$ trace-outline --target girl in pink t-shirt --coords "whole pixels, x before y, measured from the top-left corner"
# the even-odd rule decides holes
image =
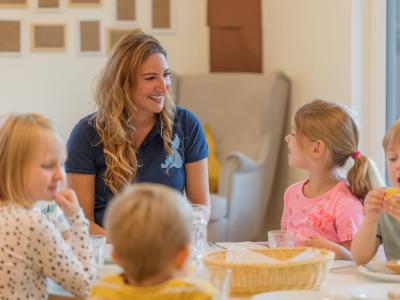
[[[379,173],[369,159],[358,151],[359,134],[358,129],[349,109],[338,104],[319,100],[315,100],[302,106],[296,113],[293,127],[285,139],[288,145],[288,162],[290,166],[307,170],[310,178],[289,186],[284,195],[284,209],[281,221],[281,228],[294,232],[296,236],[296,244],[328,249],[334,251],[337,259],[351,259],[350,248],[352,239],[362,222],[364,215],[362,202],[369,190],[380,185],[381,181]],[[348,171],[345,179],[340,174],[340,170],[350,158],[354,163]]]

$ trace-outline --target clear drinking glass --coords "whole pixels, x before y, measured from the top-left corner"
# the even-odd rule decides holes
[[[207,266],[206,268],[208,275],[208,280],[211,284],[217,291],[217,295],[213,296],[213,300],[228,300],[230,295],[230,285],[232,274],[232,269],[224,267],[215,266],[211,267],[212,266]]]
[[[273,230],[268,232],[268,239],[269,247],[272,248],[290,247],[294,247],[295,240],[295,236],[293,232],[285,230]]]
[[[100,266],[104,265],[105,253],[106,241],[106,237],[102,235],[90,235],[90,239],[91,251],[93,257],[96,265]]]
[[[230,295],[230,286],[232,275],[232,269],[224,266],[208,266],[202,265],[197,268],[192,276],[197,279],[208,282],[212,287],[214,291],[213,300],[228,300]]]
[[[207,234],[208,212],[208,207],[204,205],[200,204],[192,204],[193,211],[192,232],[192,257],[195,262],[200,262],[203,256],[206,249],[207,243]]]

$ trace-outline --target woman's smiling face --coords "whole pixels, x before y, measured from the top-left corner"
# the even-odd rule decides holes
[[[153,53],[143,63],[136,74],[135,82],[132,93],[132,97],[139,114],[146,113],[151,113],[153,114],[161,112],[163,108],[165,97],[171,84],[169,67],[165,57],[162,53]]]

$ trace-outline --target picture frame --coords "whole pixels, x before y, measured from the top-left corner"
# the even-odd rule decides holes
[[[30,28],[30,48],[32,52],[62,52],[66,50],[66,25],[63,23],[31,23]]]
[[[133,27],[129,28],[129,27],[122,28],[110,27],[106,29],[106,52],[109,53],[111,52],[112,48],[121,38],[127,34],[129,34],[132,30],[136,29]]]
[[[80,55],[97,55],[102,54],[103,50],[102,43],[103,40],[102,35],[102,22],[98,19],[80,19],[77,23],[77,36],[78,40],[77,45],[77,53]]]
[[[60,9],[60,0],[36,0],[36,8],[39,10],[44,10],[48,11],[51,10],[51,11],[55,10],[55,11]]]
[[[67,5],[72,8],[94,8],[101,7],[102,4],[102,0],[67,0]]]
[[[137,0],[115,0],[114,11],[115,20],[120,24],[123,23],[127,23],[131,24],[136,22],[137,18]]]
[[[175,0],[151,0],[150,14],[151,24],[150,28],[152,34],[169,34],[174,33],[175,23]]]
[[[0,0],[0,9],[3,8],[27,8],[28,6],[28,0]]]
[[[0,40],[0,56],[17,56],[21,55],[22,51],[22,21],[18,20],[0,20],[0,36],[2,37]]]

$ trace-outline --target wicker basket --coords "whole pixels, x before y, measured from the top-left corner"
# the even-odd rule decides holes
[[[295,247],[295,248],[255,249],[251,250],[278,260],[282,260],[281,264],[268,264],[264,263],[260,264],[230,263],[225,262],[225,257],[228,250],[217,251],[208,253],[203,259],[205,266],[224,266],[232,269],[232,276],[230,288],[231,295],[250,295],[266,291],[296,289],[314,289],[319,288],[324,281],[327,273],[334,259],[334,253],[328,250],[318,249],[321,254],[317,259],[313,259],[296,262],[284,262],[307,249],[304,247]]]

